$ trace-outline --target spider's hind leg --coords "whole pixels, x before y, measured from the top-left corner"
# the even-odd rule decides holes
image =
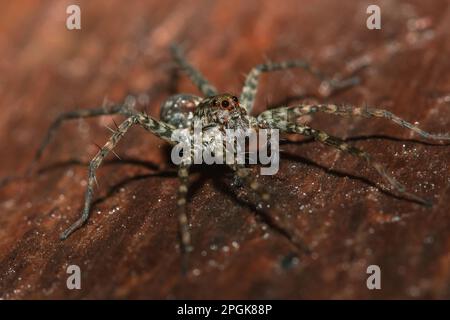
[[[182,48],[175,44],[171,44],[171,50],[172,54],[177,64],[186,72],[188,76],[191,80],[197,87],[206,97],[215,95],[217,94],[217,90],[214,86],[210,84],[208,80],[202,75],[200,71],[190,64],[185,57]]]
[[[301,68],[310,73],[321,81],[322,83],[327,85],[327,95],[331,94],[333,91],[350,87],[359,84],[359,79],[356,77],[340,80],[330,79],[317,69],[313,67],[307,62],[303,60],[291,60],[277,63],[273,62],[257,65],[250,71],[246,78],[245,83],[240,96],[240,102],[246,109],[249,114],[252,111],[255,98],[257,92],[260,74],[264,72],[271,72],[295,68]]]

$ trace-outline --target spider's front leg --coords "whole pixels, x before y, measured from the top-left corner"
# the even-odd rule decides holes
[[[61,234],[60,237],[61,239],[65,239],[73,232],[84,224],[89,218],[90,208],[92,200],[94,187],[94,183],[96,183],[96,179],[95,172],[109,152],[112,150],[132,125],[136,123],[136,117],[132,116],[127,119],[118,126],[117,130],[111,137],[106,144],[102,147],[91,161],[89,165],[88,177],[87,190],[86,188],[84,207],[81,217]]]
[[[351,146],[341,139],[330,135],[324,132],[305,125],[297,124],[294,122],[287,121],[286,117],[280,118],[276,116],[274,117],[269,117],[267,112],[264,117],[258,117],[260,125],[267,127],[267,126],[278,129],[285,133],[293,133],[300,134],[305,136],[312,137],[319,142],[337,149],[359,158],[365,161],[377,171],[383,179],[387,181],[393,188],[402,194],[418,202],[427,206],[431,206],[430,202],[412,193],[406,191],[405,187],[400,183],[391,175],[387,171],[385,167],[379,163],[373,160],[371,156],[366,152],[355,147]]]
[[[102,147],[91,161],[89,165],[88,178],[88,182],[85,197],[84,207],[80,218],[62,233],[60,237],[61,239],[65,239],[72,233],[83,225],[87,221],[89,217],[94,188],[94,183],[96,183],[96,172],[103,160],[113,149],[131,126],[138,124],[155,135],[171,143],[172,143],[171,136],[173,131],[173,127],[163,122],[158,121],[147,115],[136,112],[135,111],[134,114],[121,123],[113,134],[103,147]]]
[[[130,115],[130,111],[126,104],[115,105],[111,107],[105,107],[90,109],[84,109],[65,112],[59,115],[53,122],[50,126],[46,134],[33,158],[32,162],[27,171],[27,174],[31,173],[32,170],[42,156],[43,152],[54,136],[56,132],[60,127],[63,123],[69,120],[73,120],[83,118],[88,118],[106,115],[113,115],[117,114]]]
[[[177,212],[179,228],[181,244],[181,249],[183,262],[182,264],[183,272],[187,272],[186,271],[188,267],[187,262],[188,253],[192,251],[193,249],[191,245],[191,238],[189,230],[189,226],[187,214],[187,195],[189,184],[189,169],[190,165],[182,162],[179,166],[178,172],[179,182],[180,182],[177,195]]]
[[[240,96],[240,102],[246,109],[249,114],[251,113],[258,87],[259,78],[262,72],[271,72],[295,68],[302,68],[320,80],[322,84],[326,84],[329,88],[327,95],[331,94],[335,90],[347,88],[358,84],[360,80],[356,77],[340,80],[334,80],[327,77],[321,72],[313,67],[307,62],[303,60],[292,60],[290,61],[280,62],[278,63],[270,62],[258,65],[252,69],[246,78],[245,83]]]
[[[187,199],[187,195],[189,183],[189,165],[185,164],[180,164],[178,171],[179,182],[180,182],[178,190],[177,203],[177,207],[179,212],[178,217],[182,247],[182,251],[187,252],[192,251],[191,240],[188,224],[187,213],[187,205],[186,207]]]
[[[418,134],[424,138],[432,140],[450,140],[450,134],[436,134],[427,132],[421,129],[417,126],[401,118],[389,111],[383,109],[367,107],[356,107],[348,105],[322,104],[305,104],[303,105],[299,105],[286,107],[282,107],[262,112],[258,117],[258,121],[276,121],[280,124],[284,121],[291,122],[295,122],[297,118],[309,114],[320,112],[341,116],[350,116],[370,118],[382,118],[387,119],[400,126],[408,129]]]

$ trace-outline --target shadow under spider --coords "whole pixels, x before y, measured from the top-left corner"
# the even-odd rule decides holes
[[[392,191],[380,186],[376,183],[367,178],[351,174],[351,173],[339,171],[319,164],[309,159],[291,153],[285,152],[281,152],[285,159],[292,160],[298,162],[317,168],[326,173],[336,177],[342,178],[346,177],[353,180],[362,182],[367,185],[376,188],[379,192],[396,199],[414,203],[419,204],[423,206],[424,204],[417,200],[408,198],[408,197],[395,194]]]
[[[97,205],[105,201],[120,190],[122,188],[131,183],[136,181],[143,180],[154,177],[158,177],[177,178],[177,170],[163,170],[165,171],[154,172],[156,173],[141,174],[129,177],[117,183],[111,187],[109,189],[105,195],[98,198],[92,202],[92,208]],[[198,191],[205,181],[209,179],[210,175],[203,174],[191,184],[188,195],[191,197]],[[193,170],[193,174],[195,172],[201,170]]]
[[[250,190],[244,189],[246,191],[243,196],[238,194],[242,186],[238,186],[231,183],[227,183],[222,180],[230,180],[227,173],[232,174],[230,170],[224,166],[213,166],[192,166],[192,173],[200,173],[200,175],[195,181],[191,182],[191,186],[189,189],[189,198],[191,199],[206,181],[211,179],[214,187],[221,192],[229,194],[231,189],[233,199],[240,205],[247,207],[254,212],[264,212],[264,208],[258,208],[255,200]],[[398,195],[389,190],[379,186],[367,178],[328,168],[304,157],[292,154],[286,152],[282,152],[283,158],[287,159],[317,168],[326,173],[340,178],[344,177],[361,182],[369,186],[376,188],[379,192],[396,199],[415,203],[423,205],[423,204],[413,199]],[[100,197],[93,201],[91,211],[97,205],[105,201],[122,188],[135,181],[144,180],[154,177],[166,177],[177,178],[177,170],[167,171],[136,175],[122,180],[111,187],[109,189],[105,195]],[[287,231],[272,223],[266,214],[258,214],[258,217],[274,231],[285,238],[291,243],[290,236]],[[136,164],[141,165],[143,161],[132,159],[131,164]]]
[[[429,146],[442,147],[450,146],[450,142],[444,142],[444,143],[424,141],[416,139],[394,137],[380,134],[376,134],[372,135],[364,135],[354,136],[342,139],[345,142],[357,141],[380,140],[384,140],[398,142],[412,143]],[[105,160],[104,165],[123,164],[123,163],[127,164],[140,166],[152,170],[159,170],[160,168],[158,165],[151,162],[134,158],[125,158],[119,159],[115,158],[110,160]],[[63,161],[57,162],[37,170],[37,174],[42,174],[49,171],[73,165],[83,166],[87,167],[89,163],[76,159],[70,159]],[[280,145],[289,145],[293,144],[298,145],[305,145],[316,142],[313,138],[307,138],[300,141],[293,141],[283,138],[285,139],[280,139]],[[9,176],[6,176],[0,179],[0,188],[1,188],[12,182],[25,178],[23,175],[13,175]],[[309,161],[306,161],[307,164],[313,164]],[[170,147],[166,150],[170,151]],[[302,158],[306,160],[308,159]]]
[[[275,224],[266,216],[270,214],[270,210],[267,210],[265,215],[264,212],[265,208],[259,208],[257,207],[255,199],[250,199],[252,198],[248,192],[245,197],[239,196],[238,191],[242,186],[236,186],[231,183],[227,184],[223,181],[218,179],[213,179],[213,183],[216,188],[226,194],[227,194],[231,191],[233,199],[240,205],[248,208],[253,212],[257,213],[262,211],[262,214],[255,215],[258,217],[267,225],[278,234],[285,238],[288,242],[298,249],[298,247],[294,244],[290,238],[291,236],[288,231]]]
[[[98,198],[92,202],[92,208],[93,210],[94,206],[99,204],[105,201],[120,190],[120,189],[124,187],[130,183],[141,180],[144,180],[148,178],[157,177],[177,177],[177,172],[175,171],[161,171],[163,172],[150,173],[146,174],[142,174],[126,178],[109,188],[109,189],[105,195]]]

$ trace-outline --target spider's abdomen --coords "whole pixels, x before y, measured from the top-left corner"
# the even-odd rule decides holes
[[[167,123],[172,125],[177,128],[186,128],[190,126],[193,120],[194,115],[194,111],[197,106],[202,100],[202,98],[194,95],[186,94],[178,94],[170,97],[162,104],[160,116],[161,120]]]

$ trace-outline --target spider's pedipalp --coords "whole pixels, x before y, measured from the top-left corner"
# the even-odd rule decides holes
[[[187,61],[181,48],[175,44],[171,44],[171,51],[175,61],[187,74],[190,79],[205,96],[212,96],[218,94],[217,90],[214,86],[210,84],[208,80],[203,76],[199,70],[198,70]]]
[[[305,115],[320,112],[342,116],[356,116],[370,118],[385,118],[404,128],[410,129],[424,138],[432,140],[450,140],[450,134],[435,134],[424,131],[417,126],[395,115],[389,111],[383,109],[367,107],[355,107],[347,105],[323,104],[315,104],[313,105],[301,105],[278,108],[262,112],[258,117],[258,121],[271,121],[274,119],[278,119],[295,122],[296,118]]]
[[[324,74],[312,66],[307,62],[303,60],[291,60],[277,63],[271,62],[255,66],[248,74],[246,78],[245,83],[240,96],[240,100],[242,104],[246,109],[249,114],[251,113],[258,87],[259,78],[262,72],[270,72],[284,70],[294,68],[301,68],[312,74],[322,82],[327,84],[327,95],[331,94],[335,90],[342,89],[353,86],[359,83],[359,80],[355,77],[342,80],[328,79]]]

